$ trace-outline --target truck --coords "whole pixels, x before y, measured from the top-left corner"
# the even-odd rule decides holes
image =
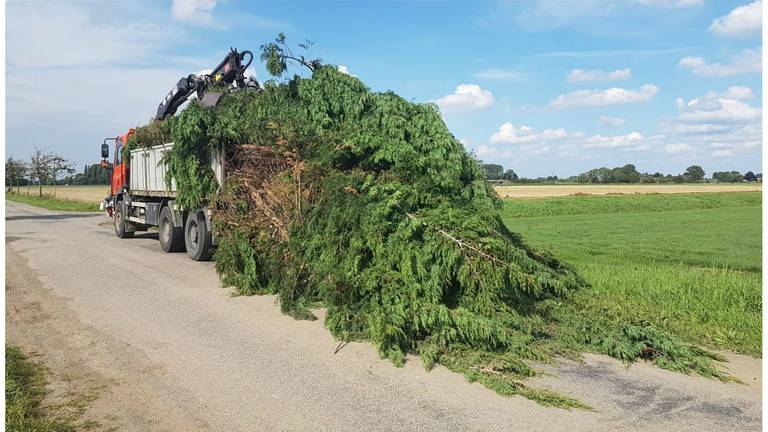
[[[162,144],[147,148],[132,149],[124,158],[124,148],[135,133],[135,129],[129,129],[127,133],[115,137],[105,138],[101,146],[102,166],[111,170],[110,183],[110,193],[99,206],[112,218],[116,236],[121,239],[132,237],[135,233],[157,227],[161,249],[166,252],[179,252],[185,249],[189,257],[196,261],[210,260],[217,242],[212,230],[212,213],[206,204],[194,209],[185,208],[176,202],[177,188],[174,178],[168,178],[164,155],[174,147],[172,142]],[[259,89],[258,83],[253,77],[245,78],[245,71],[253,59],[251,51],[238,52],[233,47],[223,61],[210,73],[194,74],[181,78],[161,102],[154,119],[161,120],[173,115],[182,104],[195,95],[204,106],[214,106],[223,93],[208,90],[214,85],[227,85],[235,87],[247,87]],[[223,185],[225,177],[224,148],[211,150],[209,161],[219,186]],[[110,142],[114,152],[113,160],[109,161]]]

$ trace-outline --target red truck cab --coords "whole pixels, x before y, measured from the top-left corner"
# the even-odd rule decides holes
[[[112,199],[128,187],[129,169],[127,161],[123,160],[124,147],[135,130],[130,128],[129,131],[124,135],[112,138],[105,138],[101,148],[102,158],[101,165],[106,168],[111,168],[110,183],[110,197],[107,197],[107,201],[106,209],[110,216],[112,215]],[[114,146],[114,151],[113,162],[108,162],[109,154],[109,142],[112,141]]]

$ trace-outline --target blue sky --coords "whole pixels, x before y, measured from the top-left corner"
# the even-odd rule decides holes
[[[634,163],[640,171],[678,173],[693,163],[702,165],[709,175],[714,170],[761,171],[761,16],[762,2],[708,2],[697,0],[561,1],[443,3],[353,2],[252,2],[196,0],[120,4],[113,2],[12,2],[7,4],[6,155],[26,158],[36,146],[57,151],[82,164],[98,162],[100,141],[149,120],[166,91],[182,76],[215,66],[231,47],[255,50],[282,30],[293,43],[308,38],[315,42],[314,54],[330,64],[342,65],[377,91],[392,90],[411,101],[437,103],[451,132],[483,160],[502,164],[527,177],[576,174],[595,167]],[[253,70],[260,80],[268,77],[262,65],[254,63]]]

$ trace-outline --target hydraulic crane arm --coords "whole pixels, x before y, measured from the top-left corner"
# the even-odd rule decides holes
[[[234,83],[239,87],[258,85],[255,81],[248,83],[245,78],[245,71],[253,59],[253,54],[249,51],[239,52],[234,47],[216,68],[209,74],[202,75],[192,74],[179,80],[174,87],[159,104],[155,119],[160,120],[175,114],[176,110],[195,92],[201,100],[206,90],[212,85],[217,84],[229,85]],[[247,56],[247,63],[243,62]]]

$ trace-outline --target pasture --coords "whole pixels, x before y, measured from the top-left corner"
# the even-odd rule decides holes
[[[530,243],[550,251],[574,266],[591,286],[576,295],[576,307],[616,319],[651,323],[681,336],[691,342],[711,347],[757,355],[761,353],[761,196],[759,192],[665,195],[637,195],[596,197],[584,196],[504,200],[503,220],[512,231],[520,233]]]
[[[608,184],[604,185],[596,184],[543,184],[539,185],[533,184],[522,184],[506,186],[495,186],[494,188],[501,198],[534,198],[555,197],[577,195],[624,195],[647,194],[678,194],[701,193],[734,192],[747,192],[762,191],[762,183],[702,183],[700,184]]]

